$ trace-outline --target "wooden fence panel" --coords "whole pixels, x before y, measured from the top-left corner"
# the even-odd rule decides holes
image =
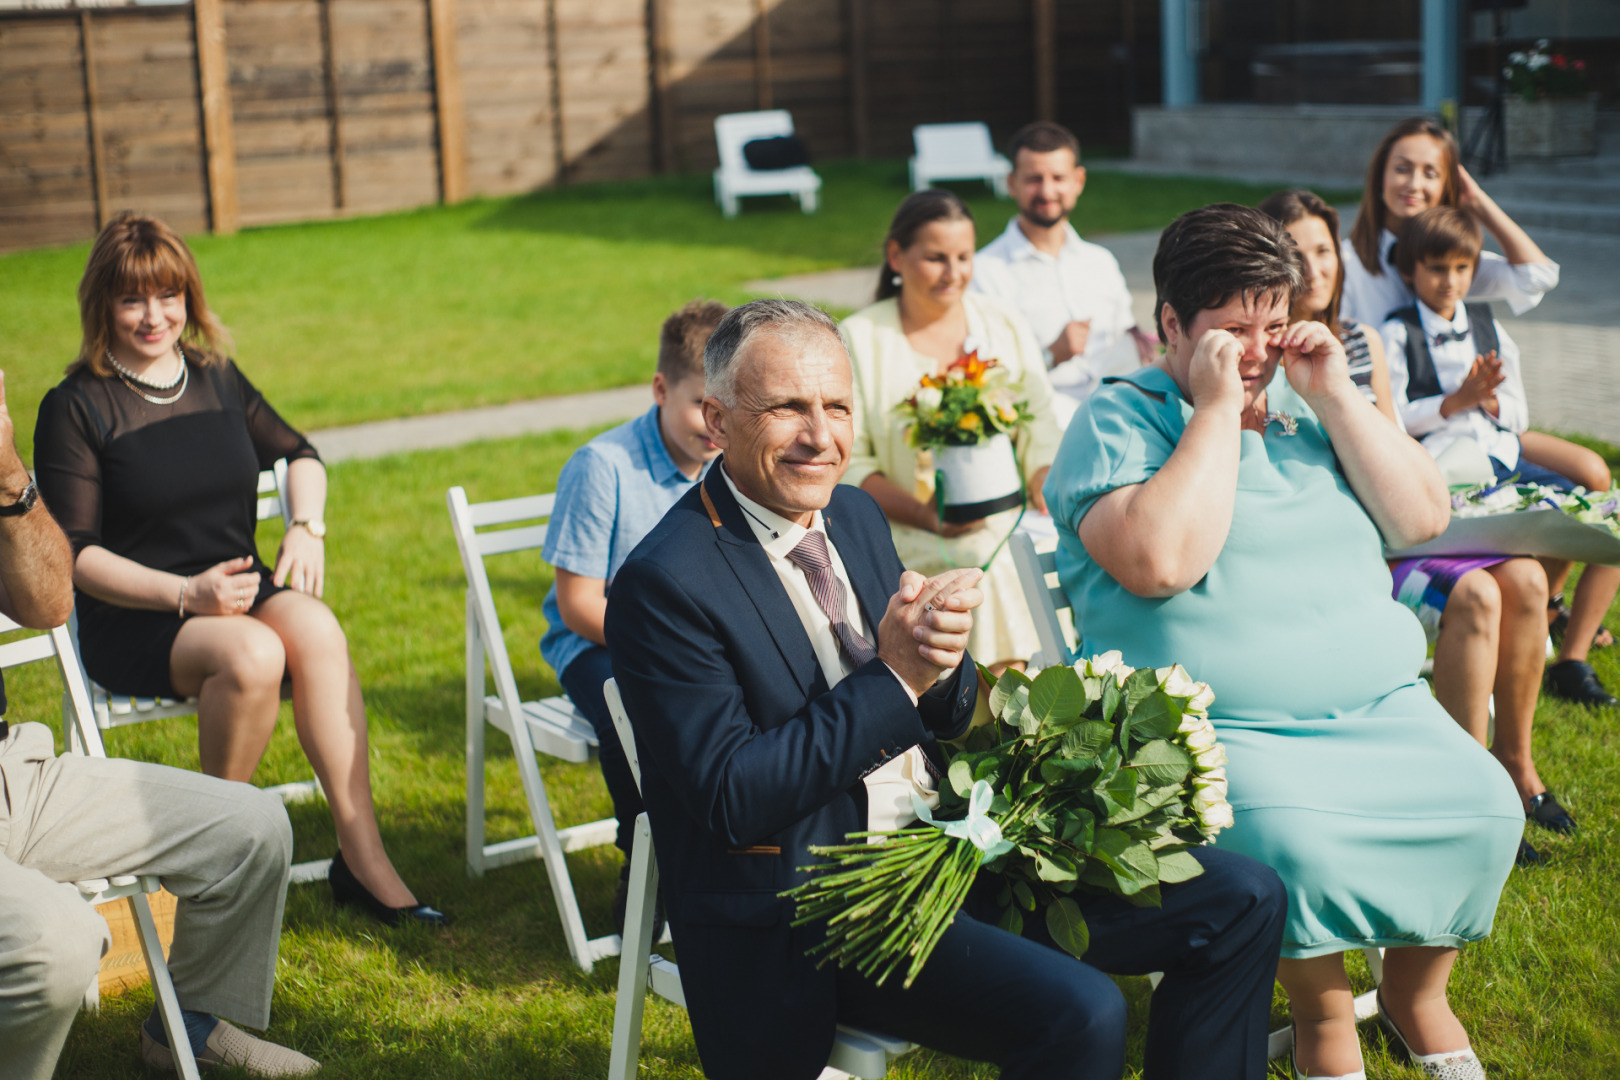
[[[537,0],[458,0],[458,44],[466,117],[467,176],[471,193],[487,195],[508,194],[531,190],[553,182],[558,176],[553,134],[554,108],[551,93],[550,44],[545,5]]]
[[[439,195],[436,124],[427,5],[421,0],[334,0],[331,10],[333,47],[342,120],[344,191],[343,209],[347,213],[375,213],[434,203]]]
[[[77,17],[71,13],[0,22],[0,251],[71,241],[93,235],[98,225]]]
[[[90,24],[96,70],[108,214],[131,208],[160,217],[180,232],[198,232],[208,228],[206,175],[200,122],[195,43],[189,9],[181,8],[134,16],[118,12],[97,12]]]
[[[555,0],[556,11],[559,96],[562,104],[562,137],[567,179],[581,181],[645,176],[653,167],[650,115],[650,74],[647,51],[646,0]]]
[[[241,222],[246,226],[333,216],[338,206],[331,159],[332,124],[326,85],[320,9],[317,0],[227,0],[225,7],[226,41],[237,157],[238,192]]]

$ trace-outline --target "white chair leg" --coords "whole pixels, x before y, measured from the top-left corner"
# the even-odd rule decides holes
[[[465,743],[466,795],[465,820],[467,873],[472,878],[482,877],[485,871],[485,718],[484,714],[485,658],[482,642],[478,635],[477,609],[473,593],[469,589],[467,597],[466,628],[466,722]]]
[[[814,214],[818,208],[819,203],[818,198],[818,192],[814,190],[809,190],[801,193],[800,197],[801,209],[804,214]]]
[[[185,1080],[200,1080],[176,994],[162,950],[161,943],[146,895],[137,894],[129,898],[135,917],[137,932],[145,957],[164,1027],[179,1074]]]
[[[625,927],[626,940],[621,951],[621,961],[611,1045],[609,1080],[631,1080],[637,1073],[640,1040],[648,978],[658,880],[656,863],[652,856],[652,839],[648,816],[642,812],[636,822]]]

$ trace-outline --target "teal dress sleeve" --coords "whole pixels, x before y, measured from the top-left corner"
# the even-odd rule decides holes
[[[1081,520],[1100,497],[1115,489],[1147,481],[1170,458],[1185,428],[1187,411],[1171,376],[1157,368],[1144,368],[1127,376],[1107,379],[1072,418],[1042,491],[1059,530],[1077,534]]]

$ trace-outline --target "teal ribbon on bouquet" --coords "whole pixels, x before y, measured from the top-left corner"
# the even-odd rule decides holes
[[[1015,845],[1003,838],[999,824],[987,814],[995,794],[988,780],[980,779],[973,784],[968,801],[968,814],[964,819],[946,822],[936,820],[931,810],[913,790],[911,796],[913,808],[918,818],[953,838],[966,839],[981,852],[981,866],[1015,849]]]

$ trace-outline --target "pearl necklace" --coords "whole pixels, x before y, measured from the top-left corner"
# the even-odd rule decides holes
[[[179,367],[174,376],[166,382],[159,382],[138,374],[120,363],[109,348],[106,355],[110,364],[120,376],[127,380],[158,391],[171,389],[181,381],[185,371],[184,354],[176,342],[175,351],[180,360]]]
[[[175,349],[180,369],[175,378],[163,385],[141,377],[117,361],[109,348],[107,358],[125,385],[133,392],[148,402],[155,405],[170,405],[178,401],[184,394],[189,384],[189,366],[185,361],[184,352],[177,343]],[[145,392],[141,386],[159,390],[171,388],[178,384],[179,388],[169,397],[156,397]]]

